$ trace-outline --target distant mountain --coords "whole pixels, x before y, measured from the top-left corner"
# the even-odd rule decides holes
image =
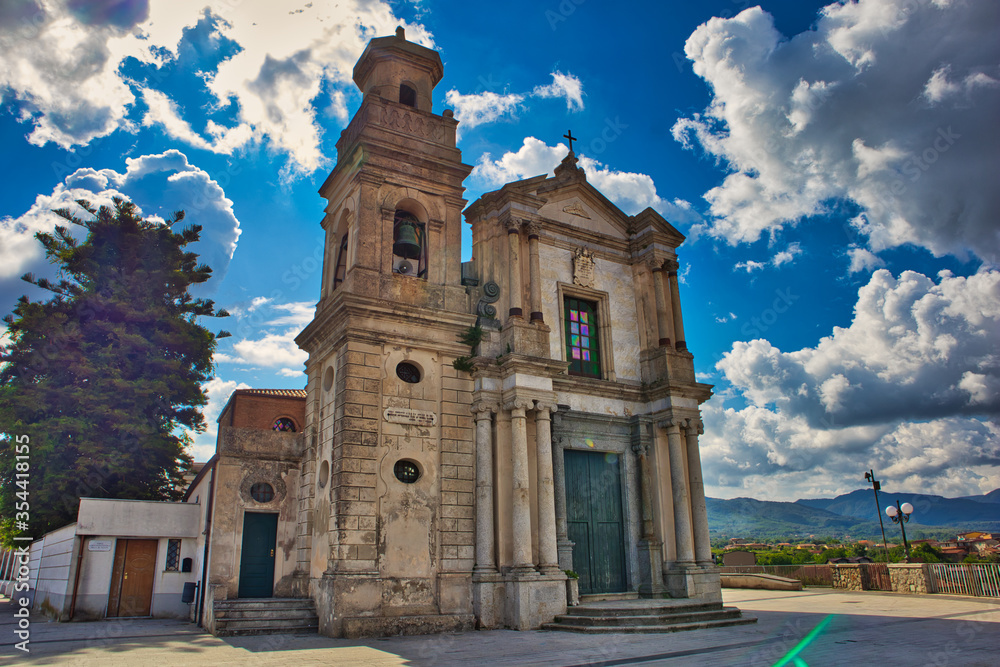
[[[881,511],[898,498],[902,502],[910,502],[915,508],[911,520],[907,525],[907,535],[912,539],[953,536],[957,532],[968,530],[1000,531],[1000,488],[985,495],[950,499],[939,496],[920,494],[891,494],[879,492],[880,509],[876,509],[873,491],[862,489],[830,499],[801,499],[794,502],[761,501],[751,498],[738,498],[727,500],[706,498],[710,531],[713,536],[746,537],[756,539],[797,538],[811,535],[822,536],[882,539],[876,511]],[[897,530],[883,514],[887,537],[898,540]]]
[[[829,499],[799,499],[795,504],[821,509],[843,516],[865,520],[878,521],[876,511],[884,512],[884,508],[898,500],[911,503],[915,509],[910,521],[929,526],[970,526],[970,530],[981,523],[1000,523],[1000,488],[985,495],[960,498],[947,498],[935,495],[879,493],[879,508],[876,508],[874,494],[870,489],[861,489]]]

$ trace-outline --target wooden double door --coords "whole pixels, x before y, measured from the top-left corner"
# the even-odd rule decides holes
[[[107,614],[108,617],[123,617],[150,616],[158,540],[152,539],[117,539]]]
[[[619,456],[613,453],[572,450],[563,451],[564,461],[568,538],[573,542],[573,568],[579,575],[580,594],[624,592],[627,586],[624,540],[624,517],[622,509],[621,463]]]

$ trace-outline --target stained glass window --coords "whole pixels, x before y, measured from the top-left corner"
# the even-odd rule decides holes
[[[286,417],[277,418],[272,425],[272,429],[276,431],[287,432],[295,432],[296,428],[294,422],[290,419]]]
[[[570,374],[594,377],[601,377],[598,334],[596,313],[597,307],[595,303],[584,301],[570,297],[565,297],[564,308],[566,315],[566,330],[567,358],[570,362],[569,370]]]

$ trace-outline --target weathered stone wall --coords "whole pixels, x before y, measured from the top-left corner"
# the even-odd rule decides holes
[[[864,591],[862,577],[861,566],[856,564],[832,564],[832,580],[833,588],[855,591]]]
[[[903,563],[901,564],[889,564],[888,569],[893,592],[906,593],[931,593],[928,569],[926,565],[921,563]]]

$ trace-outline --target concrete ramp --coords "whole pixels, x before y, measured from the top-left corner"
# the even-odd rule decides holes
[[[737,573],[725,574],[721,574],[721,584],[723,588],[763,589],[768,590],[794,591],[803,590],[803,583],[795,579],[765,574]]]

